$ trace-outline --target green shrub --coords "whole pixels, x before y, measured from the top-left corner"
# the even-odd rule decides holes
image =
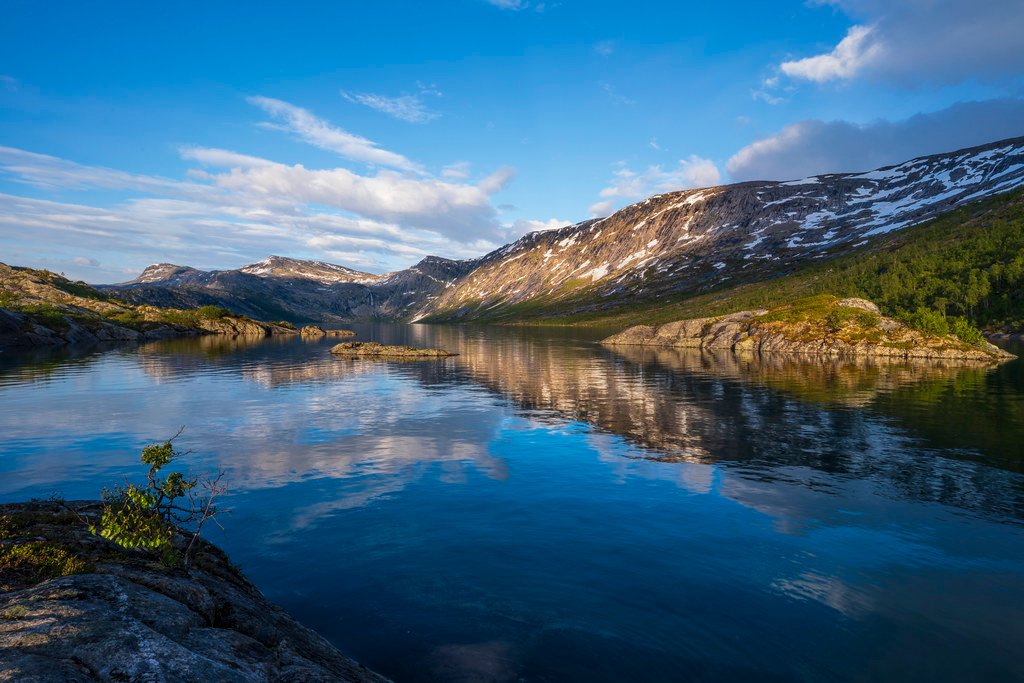
[[[848,318],[841,309],[840,307],[836,307],[826,315],[825,319],[826,325],[830,331],[835,332],[840,331]]]
[[[944,336],[949,334],[949,325],[946,317],[937,311],[924,308],[918,308],[914,313],[903,313],[898,317],[904,323],[926,334],[937,336]]]
[[[282,320],[275,323],[274,324],[287,329],[295,330],[296,326],[292,323],[286,320]]]
[[[74,282],[58,278],[54,278],[51,283],[54,287],[69,294],[83,298],[99,301],[108,301],[110,297],[95,289],[89,285],[82,281]]]
[[[179,472],[172,472],[162,478],[161,471],[184,454],[175,450],[171,439],[163,443],[146,446],[141,453],[141,462],[149,467],[145,485],[130,483],[124,486],[103,490],[104,507],[99,524],[90,526],[90,532],[111,540],[126,548],[140,548],[159,552],[164,563],[172,567],[182,560],[186,567],[190,566],[194,549],[204,523],[219,514],[213,500],[227,489],[220,482],[222,474],[202,482],[201,487],[207,492],[202,496],[196,495],[196,488],[201,484],[197,478],[187,478]],[[184,553],[180,553],[173,543],[175,528],[180,528],[192,537]]]
[[[206,305],[196,309],[196,313],[199,317],[207,319],[220,319],[230,314],[229,310],[222,307],[210,305]]]
[[[960,317],[953,317],[950,327],[950,333],[965,342],[974,345],[981,345],[984,341],[984,337],[981,331],[971,324],[967,319]]]
[[[194,328],[200,326],[200,317],[196,311],[165,310],[160,313],[160,320],[168,324],[183,327]]]
[[[0,544],[0,590],[11,590],[18,583],[35,584],[49,579],[91,571],[92,567],[89,563],[56,544],[41,540],[22,541]],[[0,612],[0,618],[11,619],[18,617],[14,614]]]
[[[146,321],[142,315],[134,311],[118,311],[114,312],[109,312],[102,314],[105,318],[119,325],[135,329],[141,328]]]
[[[43,304],[30,304],[19,307],[19,311],[30,316],[38,323],[52,330],[66,331],[70,326],[64,311],[49,304]]]

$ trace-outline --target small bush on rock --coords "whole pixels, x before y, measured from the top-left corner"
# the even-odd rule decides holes
[[[225,308],[212,305],[208,305],[198,308],[196,311],[200,317],[213,320],[216,319],[220,319],[230,314],[230,312]]]
[[[182,562],[186,568],[191,565],[197,543],[204,523],[215,518],[219,511],[214,503],[216,498],[227,490],[221,482],[223,471],[212,478],[201,481],[196,478],[188,478],[180,472],[172,472],[163,477],[162,470],[187,453],[175,450],[172,442],[181,432],[163,443],[146,446],[141,453],[141,462],[149,467],[145,485],[131,483],[103,491],[102,497],[104,505],[100,522],[89,526],[92,533],[112,540],[125,548],[142,548],[159,552],[164,563],[170,567]],[[173,543],[176,528],[184,532],[191,538],[183,553]]]

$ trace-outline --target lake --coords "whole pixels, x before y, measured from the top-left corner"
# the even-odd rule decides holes
[[[992,369],[757,360],[689,351],[602,348],[598,331],[410,325],[355,325],[359,339],[442,347],[461,354],[446,360],[398,363],[335,359],[327,351],[336,340],[202,338],[88,352],[0,352],[0,501],[60,494],[69,499],[96,498],[102,486],[141,477],[138,450],[185,427],[177,445],[194,451],[184,463],[197,475],[223,469],[231,489],[220,528],[208,532],[270,598],[364,664],[399,681],[876,681],[1007,681],[1024,679],[1024,367],[1020,360]]]

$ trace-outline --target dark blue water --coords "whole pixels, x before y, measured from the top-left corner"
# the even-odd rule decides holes
[[[358,327],[363,339],[446,347],[462,355],[442,361],[389,363],[332,359],[329,341],[201,339],[82,354],[0,355],[0,501],[59,493],[68,498],[95,498],[103,485],[138,476],[140,447],[187,427],[181,439],[195,474],[224,469],[232,488],[223,530],[211,529],[210,539],[224,546],[265,594],[364,663],[398,680],[651,681],[1007,681],[1024,679],[1024,363],[1014,362],[995,370],[753,361],[675,351],[607,350],[594,343],[597,333],[418,326]]]

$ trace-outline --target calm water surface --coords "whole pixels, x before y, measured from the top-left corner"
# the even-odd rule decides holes
[[[196,474],[223,468],[232,487],[224,530],[211,532],[266,595],[364,663],[400,681],[472,680],[585,681],[870,681],[1007,681],[1024,679],[1024,366],[1020,361],[991,370],[743,361],[691,352],[602,349],[598,333],[417,326],[364,326],[360,338],[444,347],[462,354],[440,362],[388,363],[332,359],[327,350],[333,341],[194,339],[81,354],[0,354],[0,501],[59,493],[68,498],[95,498],[102,485],[137,475],[140,446],[186,428],[179,445],[196,450],[189,463]]]

